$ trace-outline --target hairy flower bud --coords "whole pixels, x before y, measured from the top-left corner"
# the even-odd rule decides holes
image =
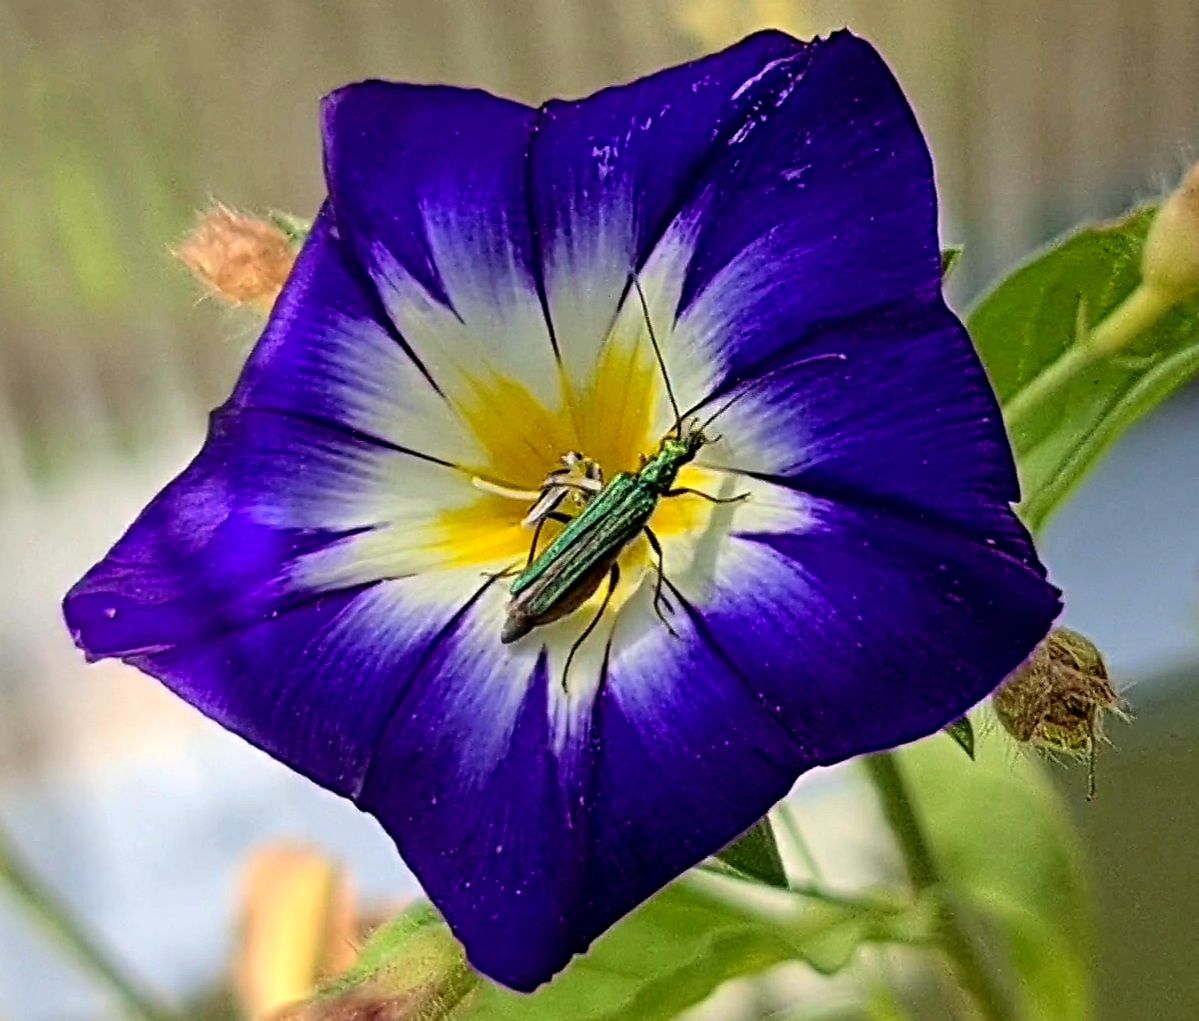
[[[1199,165],[1197,165],[1162,205],[1149,230],[1142,253],[1142,275],[1146,283],[1181,300],[1199,292]]]
[[[264,311],[269,311],[290,273],[297,254],[293,239],[276,223],[238,213],[218,203],[202,215],[196,227],[173,254],[188,267],[209,292],[233,304],[252,306]]]
[[[1094,794],[1094,755],[1097,742],[1101,740],[1104,713],[1111,712],[1123,715],[1123,703],[1112,684],[1101,654],[1090,640],[1068,628],[1056,628],[1020,669],[1014,672],[992,697],[992,706],[1001,724],[1017,741],[1042,750],[1091,760],[1089,796]]]
[[[377,930],[366,943],[352,969],[333,982],[325,985],[315,997],[275,1015],[272,1021],[425,1021],[432,1018],[460,1017],[460,1012],[470,1014],[468,1004],[480,986],[479,975],[466,962],[463,949],[432,907],[420,903]]]

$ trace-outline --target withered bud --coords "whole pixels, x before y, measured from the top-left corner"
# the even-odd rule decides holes
[[[1103,739],[1104,716],[1110,712],[1124,716],[1124,704],[1111,682],[1101,654],[1089,639],[1069,629],[1057,627],[1038,647],[1024,665],[1014,672],[992,697],[992,706],[1001,725],[1019,742],[1041,750],[1089,760],[1089,798],[1094,796],[1094,759],[1097,743]]]
[[[202,214],[195,229],[172,254],[182,261],[209,292],[232,304],[251,306],[263,311],[269,311],[290,273],[296,257],[296,249],[292,238],[277,223],[239,213],[220,203]]]
[[[1199,293],[1199,165],[1197,165],[1161,206],[1149,229],[1142,255],[1142,275],[1146,283],[1179,301]]]

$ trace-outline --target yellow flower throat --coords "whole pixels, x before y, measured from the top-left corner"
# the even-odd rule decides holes
[[[660,438],[653,427],[662,391],[658,366],[643,344],[607,344],[586,388],[573,390],[563,378],[561,406],[551,411],[522,384],[504,376],[469,377],[466,396],[458,402],[459,410],[485,453],[485,462],[470,468],[478,479],[500,486],[536,493],[550,473],[562,467],[564,454],[575,450],[598,464],[606,480],[618,472],[639,470],[642,457],[656,452]],[[524,564],[534,531],[522,522],[532,504],[478,489],[469,503],[442,514],[437,525],[438,551],[450,566],[490,565],[500,562]],[[697,498],[663,499],[653,517],[653,530],[662,538],[702,529],[707,524],[711,505]],[[627,579],[636,580],[647,566],[648,543],[642,538],[633,542],[621,558],[622,575]],[[702,488],[711,474],[691,464],[680,475],[679,485]],[[549,520],[542,531],[539,549],[552,540],[562,526]],[[561,508],[570,514],[579,504],[567,500]]]

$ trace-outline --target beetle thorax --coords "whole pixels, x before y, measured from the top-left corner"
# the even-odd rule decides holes
[[[701,432],[695,429],[680,436],[667,436],[662,440],[656,453],[646,461],[639,473],[642,479],[664,493],[672,487],[681,468],[693,460],[706,441]]]

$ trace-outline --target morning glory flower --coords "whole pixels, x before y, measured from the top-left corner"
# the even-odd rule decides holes
[[[331,94],[322,111],[328,198],[230,399],[213,414],[204,448],[65,599],[66,621],[89,658],[118,657],[157,677],[202,712],[379,819],[481,971],[519,990],[537,987],[628,910],[754,824],[806,770],[929,735],[985,697],[1044,637],[1060,605],[1011,506],[1019,492],[999,410],[963,326],[943,303],[931,158],[900,88],[871,46],[845,32],[807,44],[771,31],[717,54],[578,101],[553,101],[535,109],[475,90],[364,81]],[[578,513],[595,491],[574,481],[634,471],[676,424],[648,334],[652,326],[681,409],[701,418],[729,405],[677,483],[735,503],[688,494],[661,499],[650,523],[662,546],[665,604],[654,609],[657,558],[641,535],[620,556],[621,579],[592,635],[576,643],[605,598],[602,585],[576,610],[511,642],[501,642],[513,572],[525,565],[538,518]],[[541,549],[563,525],[542,519]]]

